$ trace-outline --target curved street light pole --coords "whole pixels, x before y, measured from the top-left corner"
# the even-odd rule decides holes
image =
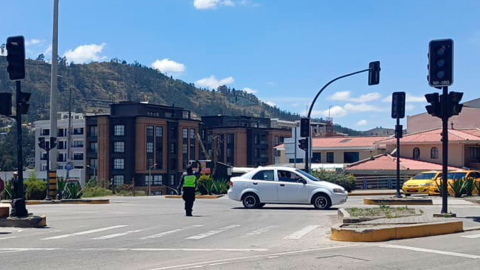
[[[313,101],[310,106],[308,113],[307,118],[310,119],[312,110],[315,103],[317,99],[322,92],[327,87],[332,83],[340,79],[351,76],[357,74],[369,71],[372,70],[369,68],[367,69],[366,69],[355,72],[340,76],[334,79],[329,82],[324,86],[321,89],[317,94],[313,100]],[[310,150],[313,148],[312,145],[311,129],[310,124],[308,128],[309,132],[310,136],[309,135],[307,146],[305,150],[305,172],[309,173],[309,168]]]

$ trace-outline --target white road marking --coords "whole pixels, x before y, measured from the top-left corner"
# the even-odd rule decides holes
[[[0,240],[4,240],[9,239],[18,238],[15,236],[8,236],[10,237],[6,237],[0,238]]]
[[[264,252],[269,250],[267,249],[258,248],[254,249],[239,249],[217,248],[0,248],[0,253],[5,252],[11,252],[34,251],[92,251],[96,252],[101,251],[124,252],[126,251],[149,252],[159,252],[172,251],[195,252],[214,252],[218,251],[233,252]]]
[[[195,225],[185,228],[174,229],[174,230],[164,232],[148,236],[140,238],[140,240],[150,239],[163,237],[163,236],[171,234],[188,229],[188,228],[201,227],[204,225]]]
[[[476,238],[480,238],[480,234],[475,234],[477,235],[470,235],[462,236],[460,237],[466,238],[470,238],[471,239]]]
[[[252,232],[247,233],[245,236],[249,236],[258,235],[262,233],[264,233],[276,227],[279,227],[277,226],[266,226],[266,227],[258,229]]]
[[[437,250],[421,248],[405,246],[395,245],[390,245],[386,244],[388,245],[378,245],[381,247],[392,248],[409,250],[421,252],[432,253],[446,255],[460,257],[474,259],[480,259],[480,256],[476,255],[452,252]]]
[[[83,235],[88,234],[105,231],[113,229],[120,228],[128,226],[129,225],[119,225],[115,226],[108,227],[92,230],[80,232],[69,234],[62,235],[51,237],[40,239],[43,240],[50,240],[67,238],[73,236]]]
[[[94,238],[92,239],[98,240],[102,240],[109,239],[126,235],[133,233],[135,233],[140,232],[145,230],[146,229],[142,229],[140,230],[136,230],[128,231],[121,233],[112,234],[100,237]]]
[[[305,235],[319,227],[321,225],[309,225],[302,229],[291,234],[284,238],[285,239],[299,239]]]
[[[197,235],[195,235],[184,239],[196,240],[205,238],[213,235],[227,231],[227,230],[235,228],[241,226],[239,225],[232,225],[228,226],[221,228],[217,230],[213,230],[208,232]]]
[[[208,264],[227,263],[231,263],[237,261],[243,261],[262,258],[266,258],[274,256],[278,256],[298,254],[303,253],[312,252],[316,252],[324,250],[337,249],[348,247],[353,247],[360,246],[360,244],[355,245],[351,245],[331,247],[303,250],[286,252],[271,254],[248,256],[233,258],[210,261],[200,262],[196,263],[179,265],[169,266],[159,268],[147,269],[150,270],[161,270],[174,269],[190,267],[199,266]]]

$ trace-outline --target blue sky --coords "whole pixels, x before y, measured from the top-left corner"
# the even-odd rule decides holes
[[[324,117],[330,115],[335,123],[358,130],[367,130],[379,126],[393,128],[396,120],[390,118],[391,96],[394,91],[405,91],[407,95],[406,115],[412,115],[424,112],[426,103],[423,94],[440,91],[429,87],[426,79],[428,44],[433,39],[452,38],[455,42],[455,72],[454,83],[450,90],[464,92],[463,102],[479,97],[476,90],[480,67],[480,1],[374,0],[352,1],[298,0],[90,0],[60,0],[59,25],[59,55],[67,57],[68,62],[85,63],[93,61],[108,61],[115,57],[131,62],[136,61],[203,88],[214,88],[221,84],[251,92],[264,101],[275,105],[281,109],[305,115],[310,103],[324,84],[340,75],[368,68],[368,62],[379,60],[382,66],[380,85],[367,86],[367,72],[337,81],[323,92],[314,106],[313,116]],[[0,19],[0,40],[15,35],[23,35],[27,41],[27,56],[32,59],[43,53],[51,59],[53,0],[23,0],[19,1],[3,1]],[[406,126],[406,118],[401,123]]]

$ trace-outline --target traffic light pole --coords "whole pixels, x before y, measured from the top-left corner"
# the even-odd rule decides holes
[[[313,100],[312,104],[310,106],[308,113],[307,118],[310,119],[312,110],[314,105],[316,101],[319,96],[323,91],[326,88],[332,83],[340,79],[364,72],[370,71],[370,67],[369,69],[366,69],[340,76],[334,79],[329,82],[324,86],[321,89],[317,94]],[[311,135],[308,140],[309,140],[310,144],[309,142],[305,150],[305,167],[304,171],[308,173],[309,171],[309,163],[310,155],[311,139],[310,141]],[[310,127],[309,125],[309,129],[310,131]]]
[[[448,214],[448,205],[447,200],[448,190],[447,185],[448,187],[448,117],[449,119],[448,112],[448,86],[442,87],[443,91],[443,97],[441,107],[443,112],[442,115],[442,174],[442,207],[441,214]]]
[[[15,190],[16,198],[12,201],[12,205],[11,216],[18,217],[24,217],[28,216],[28,212],[26,208],[25,200],[24,195],[23,170],[22,140],[22,123],[19,102],[21,98],[21,81],[16,79],[16,113],[15,117],[16,121],[17,137],[17,177],[15,185]]]
[[[399,134],[396,134],[396,142],[397,146],[396,159],[396,168],[397,166],[396,174],[396,178],[397,192],[396,196],[397,198],[401,198],[402,197],[400,193],[400,138]],[[396,131],[400,126],[400,119],[398,116],[396,119]]]

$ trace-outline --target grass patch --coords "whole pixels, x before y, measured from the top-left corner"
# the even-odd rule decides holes
[[[98,197],[109,196],[113,194],[111,190],[103,188],[98,186],[93,186],[95,187],[88,187],[84,188],[83,193],[83,197]]]
[[[351,217],[368,217],[391,218],[395,218],[414,215],[418,215],[423,213],[422,209],[417,212],[414,208],[403,207],[399,207],[381,206],[377,208],[349,208],[345,209],[347,210]]]

